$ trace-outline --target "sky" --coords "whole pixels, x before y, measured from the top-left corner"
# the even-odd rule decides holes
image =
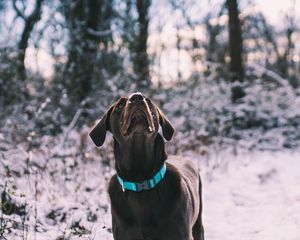
[[[300,0],[289,1],[281,0],[256,0],[256,3],[259,9],[261,9],[264,14],[268,17],[269,21],[273,24],[279,24],[281,21],[282,14],[288,11],[292,6],[291,2],[295,2],[295,7],[296,13],[299,17],[300,15]]]

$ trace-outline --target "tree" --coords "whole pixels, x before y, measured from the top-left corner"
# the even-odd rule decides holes
[[[237,0],[227,0],[226,5],[228,10],[229,20],[229,44],[230,66],[230,70],[232,78],[232,82],[242,82],[244,77],[244,73],[242,57],[242,38],[240,21],[239,16],[239,11],[238,7]],[[234,102],[238,99],[243,97],[245,94],[242,88],[239,84],[234,84],[232,88],[232,101]]]
[[[299,79],[297,79],[295,72],[297,72],[295,68],[295,64],[293,60],[293,56],[295,53],[295,44],[293,41],[293,35],[299,31],[298,25],[297,22],[297,15],[295,9],[295,1],[293,1],[293,5],[291,9],[284,15],[284,24],[283,35],[285,39],[286,43],[284,47],[285,50],[282,55],[278,55],[278,68],[280,75],[284,78],[289,79],[289,80],[293,87],[295,87],[299,86]]]
[[[111,7],[112,1],[92,0],[94,1],[76,0],[77,1],[63,0],[63,11],[66,21],[69,34],[69,40],[67,48],[68,58],[64,73],[64,84],[65,84],[71,99],[80,102],[86,98],[90,92],[92,87],[92,83],[96,80],[95,74],[99,53],[100,42],[103,44],[102,48],[107,48],[107,38],[111,35],[110,24],[106,24],[106,20],[104,17],[109,18],[112,11]],[[96,79],[101,82],[100,76]]]
[[[122,13],[118,14],[121,20],[122,41],[123,45],[128,51],[130,58],[130,63],[132,66],[133,72],[129,72],[132,76],[133,81],[135,82],[136,88],[140,90],[150,87],[151,83],[149,73],[149,57],[147,51],[148,30],[149,24],[149,9],[151,4],[151,0],[126,0],[126,4],[125,8]]]
[[[228,9],[229,19],[229,43],[230,65],[230,70],[231,72],[234,76],[233,80],[243,80],[244,73],[242,57],[242,39],[241,30],[237,0],[227,0],[226,4]]]
[[[18,57],[17,70],[20,80],[25,81],[26,77],[26,74],[24,62],[26,53],[26,49],[28,48],[28,42],[31,34],[37,22],[40,20],[41,16],[42,8],[42,4],[44,0],[36,0],[35,3],[35,7],[31,13],[27,17],[24,12],[24,11],[20,10],[17,4],[18,0],[13,0],[13,7],[18,17],[21,17],[24,21],[24,27],[22,32],[21,37],[18,43]]]
[[[226,44],[227,43],[222,43],[218,40],[218,36],[220,36],[224,30],[224,26],[220,23],[219,19],[220,19],[223,14],[224,14],[225,4],[222,4],[220,10],[216,11],[214,11],[215,17],[212,12],[209,12],[204,19],[204,23],[208,39],[206,43],[204,43],[204,46],[206,50],[206,57],[208,61],[210,61],[220,63],[224,63],[225,59],[226,47],[222,45]],[[218,19],[217,23],[212,24],[211,22],[213,18]]]
[[[138,14],[138,32],[136,40],[136,47],[135,51],[136,57],[134,60],[134,70],[137,76],[137,86],[138,88],[149,87],[150,85],[149,66],[149,61],[147,51],[148,30],[149,22],[149,10],[151,2],[151,0],[136,0],[136,6]]]
[[[249,52],[256,54],[258,53],[258,62],[268,69],[274,72],[287,80],[294,87],[298,87],[300,82],[299,81],[297,66],[293,58],[296,54],[296,50],[294,40],[293,41],[294,36],[299,30],[296,19],[295,9],[295,2],[293,1],[292,8],[287,11],[283,16],[283,23],[282,28],[280,31],[269,23],[264,15],[260,12],[253,12],[245,17],[243,20],[243,33],[244,41],[253,41],[251,47],[246,45],[246,54]]]

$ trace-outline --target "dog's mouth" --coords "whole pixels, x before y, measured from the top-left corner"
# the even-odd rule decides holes
[[[145,103],[141,106],[136,107],[138,108],[132,109],[132,107],[129,111],[129,107],[126,107],[124,115],[124,120],[122,128],[122,133],[125,137],[132,133],[140,134],[144,133],[149,134],[153,133],[155,129],[152,115],[148,105]]]

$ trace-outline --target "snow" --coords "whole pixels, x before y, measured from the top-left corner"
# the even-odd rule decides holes
[[[279,239],[296,240],[300,238],[300,164],[300,153],[279,152],[275,153],[269,152],[258,152],[249,154],[242,154],[235,156],[225,156],[222,160],[228,163],[221,167],[212,171],[207,172],[203,179],[204,185],[203,196],[204,194],[204,222],[206,238],[211,240],[218,239],[237,239],[254,239],[258,240]]]
[[[14,149],[9,149],[1,154],[0,183],[1,190],[7,183],[7,190],[13,198],[13,202],[21,204],[26,203],[26,216],[24,220],[19,214],[3,215],[4,220],[14,227],[6,230],[4,236],[8,239],[36,239],[42,240],[63,238],[68,239],[112,239],[109,198],[106,190],[110,176],[114,173],[111,140],[110,136],[102,149],[96,149],[88,139],[86,156],[75,154],[79,143],[75,141],[71,147],[58,149],[54,147],[47,152],[36,151],[31,153],[30,162],[26,164],[26,156],[22,148]],[[273,239],[298,240],[300,236],[300,152],[283,150],[278,152],[256,150],[252,151],[229,148],[218,149],[217,145],[211,145],[201,156],[196,152],[190,150],[181,153],[197,162],[202,176],[204,209],[203,216],[206,239],[213,240],[223,239],[264,240]],[[68,135],[74,139],[79,139],[80,133],[73,131]],[[45,138],[45,145],[49,145],[51,138]],[[10,175],[5,169],[11,169]],[[44,166],[48,162],[44,169],[37,164]],[[49,162],[48,156],[52,156]]]

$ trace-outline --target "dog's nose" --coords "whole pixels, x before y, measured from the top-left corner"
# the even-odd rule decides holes
[[[130,102],[134,102],[137,101],[135,102],[143,101],[144,100],[144,96],[140,93],[135,93],[131,95],[129,99]]]

